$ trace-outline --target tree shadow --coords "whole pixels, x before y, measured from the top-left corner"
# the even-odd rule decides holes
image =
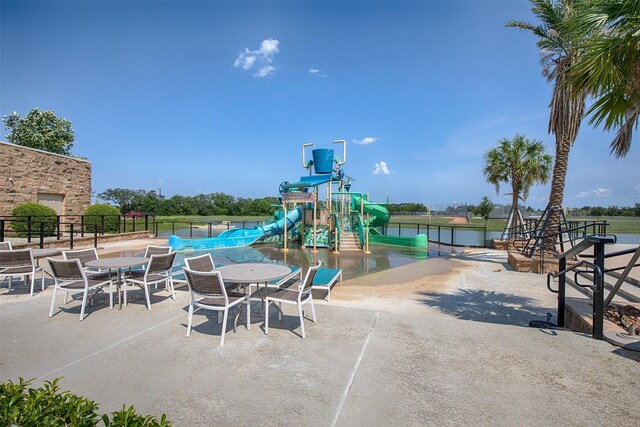
[[[552,307],[542,307],[538,305],[538,301],[528,297],[476,289],[459,289],[454,293],[441,293],[430,291],[422,292],[421,303],[437,309],[441,312],[462,320],[468,320],[489,323],[521,326],[528,327],[530,320],[546,320],[548,311],[555,316],[556,309]]]

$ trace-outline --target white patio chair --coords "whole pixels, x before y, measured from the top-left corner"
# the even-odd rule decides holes
[[[4,241],[0,242],[0,250],[12,250],[11,242],[9,241]]]
[[[269,322],[269,306],[270,302],[276,302],[279,306],[279,319],[281,319],[282,313],[282,303],[295,305],[297,306],[300,319],[302,339],[305,337],[303,304],[310,304],[312,312],[312,319],[314,323],[316,322],[315,309],[313,304],[312,289],[313,280],[322,263],[320,260],[318,264],[309,268],[304,280],[298,286],[298,290],[281,288],[273,291],[265,296],[265,334],[268,334]]]
[[[8,288],[11,292],[13,276],[22,276],[25,283],[30,276],[30,291],[30,295],[33,296],[36,273],[40,271],[42,275],[41,281],[42,285],[42,290],[44,290],[44,268],[36,264],[31,249],[22,249],[18,250],[0,250],[0,283],[9,278]]]
[[[86,273],[91,275],[93,274],[104,273],[109,270],[100,270],[92,269],[86,266],[86,262],[97,260],[99,259],[96,248],[86,248],[88,249],[71,250],[63,251],[62,254],[64,260],[69,260],[78,259],[80,262],[82,267]]]
[[[250,329],[250,296],[251,295],[227,290],[221,275],[218,271],[212,271],[206,272],[196,271],[185,268],[184,270],[190,293],[190,301],[188,317],[187,334],[188,338],[191,332],[193,315],[194,311],[201,308],[203,309],[223,312],[223,320],[220,345],[223,346],[224,342],[229,309],[243,302],[246,302],[246,315],[247,321],[246,325],[248,330]],[[234,332],[236,330],[234,321]]]
[[[151,311],[149,288],[150,285],[154,285],[165,282],[165,289],[170,292],[173,300],[175,300],[175,292],[173,284],[172,272],[173,264],[177,252],[172,252],[164,255],[151,255],[147,268],[144,270],[136,270],[128,272],[123,285],[124,293],[124,305],[127,306],[127,285],[130,284],[136,285],[145,290],[147,308]]]
[[[109,285],[109,297],[110,309],[113,309],[113,283],[109,276],[102,274],[97,275],[98,279],[92,276],[88,276],[83,268],[79,259],[63,260],[56,260],[51,258],[47,258],[51,267],[54,280],[54,287],[49,317],[52,317],[55,304],[56,291],[60,290],[65,292],[65,298],[64,302],[66,305],[68,293],[83,293],[82,308],[81,306],[80,320],[83,321],[86,305],[89,300],[92,304],[94,296],[104,287]]]

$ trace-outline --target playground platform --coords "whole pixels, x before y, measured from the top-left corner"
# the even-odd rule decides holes
[[[542,275],[511,271],[503,252],[488,250],[461,250],[446,257],[429,259],[346,281],[333,289],[331,303],[317,299],[317,323],[306,322],[307,339],[300,339],[296,310],[286,311],[282,324],[274,313],[267,337],[257,319],[249,331],[240,325],[236,334],[228,332],[224,348],[218,346],[220,329],[214,315],[196,314],[191,338],[185,338],[189,294],[179,287],[174,302],[161,291],[154,295],[151,312],[135,297],[122,312],[104,305],[95,306],[83,322],[78,321],[79,303],[73,303],[52,318],[47,318],[52,293],[50,287],[30,298],[27,288],[8,293],[6,287],[0,288],[0,343],[0,379],[36,378],[35,385],[62,376],[61,387],[98,401],[102,413],[133,404],[139,413],[166,414],[175,425],[210,425],[212,419],[221,424],[326,425],[457,425],[461,424],[496,425],[578,425],[593,424],[638,425],[640,416],[634,404],[640,384],[640,363],[636,355],[577,332],[528,328],[529,319],[542,319],[555,310],[555,295],[547,293]],[[148,241],[104,245],[101,255],[111,252],[137,253]]]

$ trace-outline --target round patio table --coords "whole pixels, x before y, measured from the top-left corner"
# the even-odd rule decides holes
[[[224,281],[246,284],[254,283],[259,284],[280,279],[291,273],[291,268],[275,264],[265,263],[240,263],[223,266],[216,269],[221,274]]]
[[[122,268],[129,268],[147,264],[151,258],[139,257],[130,257],[124,257],[104,258],[96,260],[87,261],[85,266],[100,269],[110,269],[108,270],[118,269],[117,279],[116,284],[118,296],[119,309],[122,309],[121,287],[122,283]]]
[[[256,284],[257,288],[257,293],[264,302],[267,282],[274,281],[285,277],[291,273],[291,268],[276,264],[264,263],[238,263],[224,266],[217,268],[221,275],[224,281],[233,282],[241,284]],[[260,284],[264,285],[261,291]],[[248,290],[250,293],[250,285]]]
[[[47,257],[51,257],[59,255],[62,253],[62,249],[52,248],[46,248],[42,249],[32,249],[33,256],[35,260]]]

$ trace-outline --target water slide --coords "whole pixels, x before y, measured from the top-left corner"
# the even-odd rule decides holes
[[[287,221],[287,230],[291,230],[297,222],[301,220],[302,216],[302,209],[299,207],[287,212],[287,217],[262,226],[258,226],[251,228],[236,228],[228,230],[222,233],[218,237],[195,239],[183,239],[174,235],[170,236],[168,243],[174,250],[182,250],[189,247],[195,249],[207,249],[249,246],[264,237],[268,237],[283,234],[284,230],[285,221]]]
[[[398,236],[382,235],[375,227],[385,226],[389,221],[391,216],[387,209],[382,205],[365,200],[364,199],[363,208],[364,213],[371,215],[370,219],[364,222],[365,227],[367,227],[369,232],[369,241],[373,243],[420,248],[428,248],[428,240],[426,234],[420,234],[413,236]],[[355,195],[351,198],[353,203],[352,209],[359,211],[362,197]]]

